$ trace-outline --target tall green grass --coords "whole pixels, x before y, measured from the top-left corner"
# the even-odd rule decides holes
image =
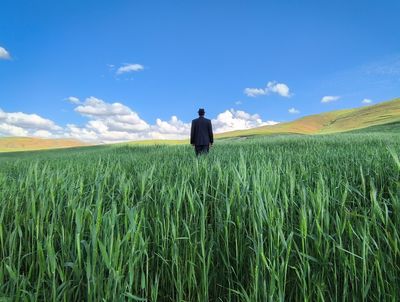
[[[0,300],[21,301],[365,301],[400,301],[400,142],[398,134],[351,134],[345,135],[313,137],[277,137],[216,144],[208,155],[196,159],[190,146],[164,146],[142,147],[126,146],[77,149],[2,155],[0,159]]]

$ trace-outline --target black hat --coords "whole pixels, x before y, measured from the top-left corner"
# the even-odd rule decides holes
[[[202,108],[201,107],[198,111],[199,116],[200,115],[204,115],[205,114],[205,110]]]

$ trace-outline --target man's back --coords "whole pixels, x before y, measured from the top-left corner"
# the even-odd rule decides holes
[[[201,146],[208,146],[209,144],[213,144],[213,134],[211,122],[210,120],[202,116],[198,117],[200,118],[195,119],[192,121],[191,134],[191,138],[190,140],[192,145]]]

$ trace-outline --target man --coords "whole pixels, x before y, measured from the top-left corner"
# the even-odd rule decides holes
[[[190,142],[195,148],[196,156],[197,156],[203,153],[208,153],[210,147],[213,143],[213,136],[212,125],[210,120],[205,118],[205,111],[202,107],[198,110],[199,118],[193,120],[191,126],[191,135]]]

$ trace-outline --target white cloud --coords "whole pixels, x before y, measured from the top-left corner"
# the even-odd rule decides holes
[[[325,96],[321,99],[321,103],[327,103],[339,100],[340,98],[340,96]]]
[[[172,116],[170,120],[168,121],[161,121],[163,120],[157,118],[155,128],[153,125],[153,130],[157,130],[161,133],[167,134],[172,133],[182,135],[187,135],[187,134],[190,130],[190,125],[189,123],[185,123],[179,120],[176,116]]]
[[[293,107],[291,108],[287,111],[291,114],[298,114],[301,112],[299,110]]]
[[[84,127],[80,127],[73,124],[67,124],[65,136],[77,139],[88,142],[100,142],[98,139],[98,133],[97,133],[93,130],[88,129]]]
[[[83,115],[91,117],[98,116],[106,116],[125,115],[129,115],[132,111],[127,107],[120,103],[114,103],[110,104],[105,102],[104,101],[94,97],[88,97],[83,104],[74,109],[75,111]]]
[[[286,84],[282,83],[278,83],[274,81],[273,81],[268,82],[265,88],[246,88],[244,89],[244,93],[248,96],[252,97],[256,97],[262,95],[267,95],[271,93],[275,93],[280,95],[281,96],[286,97],[290,97],[291,95],[289,87]]]
[[[151,130],[148,133],[148,137],[154,139],[184,139],[189,137],[191,125],[190,123],[185,123],[177,118],[176,116],[172,116],[169,121],[164,121],[158,118],[155,125],[151,126]]]
[[[244,93],[248,96],[252,97],[256,97],[262,95],[266,95],[267,93],[265,89],[257,88],[245,88]]]
[[[11,59],[11,56],[9,52],[4,48],[0,46],[0,59],[8,60]]]
[[[61,127],[57,126],[54,122],[48,119],[43,118],[36,114],[28,114],[20,112],[9,113],[3,112],[5,111],[0,110],[0,122],[10,125],[26,129],[43,130],[61,130]]]
[[[36,114],[28,114],[20,112],[13,112],[11,113],[5,112],[0,109],[0,135],[5,136],[38,136],[45,137],[56,136],[61,134],[63,129],[52,121],[44,118]]]
[[[81,105],[76,107],[75,111],[90,119],[85,126],[81,127],[73,124],[67,125],[66,136],[90,142],[101,142],[105,143],[121,141],[153,139],[185,139],[189,137],[191,124],[180,121],[177,116],[173,116],[168,120],[156,119],[155,124],[150,124],[145,121],[135,112],[127,106],[120,103],[109,103],[91,96],[84,101]],[[272,125],[278,123],[273,121],[263,121],[258,114],[252,115],[243,111],[231,109],[219,114],[216,119],[212,119],[214,132],[218,133],[227,131],[238,130],[267,125]]]
[[[60,127],[50,120],[42,117],[36,114],[28,114],[20,112],[9,113],[5,112],[0,109],[0,135],[13,136],[33,136],[47,138],[73,138],[88,142],[99,143],[105,143],[140,140],[151,139],[184,139],[189,138],[190,133],[191,123],[182,122],[177,116],[173,116],[168,120],[156,119],[155,124],[150,124],[141,118],[137,113],[127,106],[121,103],[109,103],[94,97],[90,97],[76,105],[75,112],[89,119],[85,125],[68,124],[64,127]],[[255,114],[250,114],[244,111],[231,109],[219,114],[216,118],[212,120],[215,133],[236,130],[247,129],[267,125],[272,125],[278,123],[273,121],[263,121],[259,115]]]
[[[364,104],[371,104],[373,101],[370,99],[365,99],[367,98],[363,99],[361,103]]]
[[[110,142],[131,140],[144,139],[146,138],[146,133],[151,130],[151,126],[147,122],[140,118],[138,114],[132,110],[127,106],[117,102],[113,103],[108,103],[100,99],[93,97],[89,97],[73,110],[78,113],[89,118],[89,120],[83,128],[73,124],[67,125],[66,136],[88,141],[99,142]]]
[[[79,98],[72,96],[69,97],[64,100],[66,100],[73,104],[81,104],[80,100],[79,99]]]
[[[51,131],[43,130],[38,130],[33,133],[33,136],[43,138],[49,138],[53,137],[53,133],[49,132]]]
[[[125,65],[118,68],[116,73],[119,75],[126,73],[141,71],[144,69],[143,65],[139,64],[125,64]]]
[[[286,84],[282,83],[270,82],[268,82],[266,90],[272,92],[276,93],[284,97],[289,97],[291,96],[289,88]]]
[[[242,103],[243,102],[239,100],[235,102],[235,105],[241,105]]]
[[[5,123],[0,123],[0,134],[3,136],[27,136],[29,135],[28,131],[20,127],[19,127]]]
[[[263,121],[258,114],[252,115],[246,112],[239,110],[230,109],[218,114],[217,118],[212,120],[213,128],[215,133],[219,133],[224,132],[236,130],[242,130],[257,127],[268,125],[273,125],[278,123],[274,121]]]

